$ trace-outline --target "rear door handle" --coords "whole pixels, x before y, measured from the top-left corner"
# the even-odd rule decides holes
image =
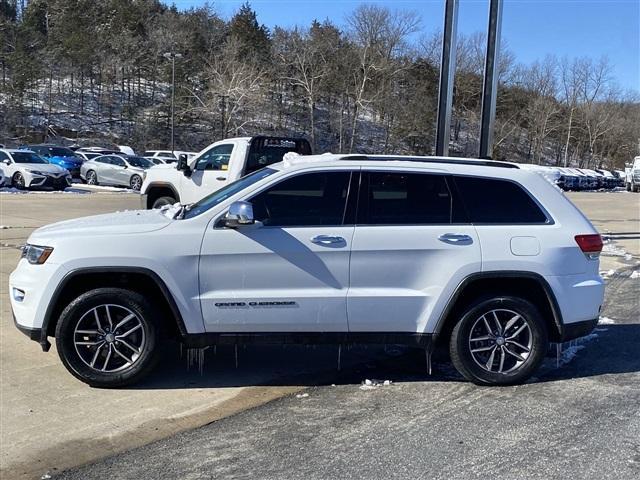
[[[216,180],[220,181],[224,181],[228,178],[226,177],[217,177]]]
[[[330,245],[341,244],[346,243],[345,239],[339,236],[323,235],[319,235],[312,238],[310,242],[321,245]]]
[[[472,243],[472,237],[465,234],[461,234],[447,233],[439,236],[439,240],[446,243],[455,244],[465,244]]]

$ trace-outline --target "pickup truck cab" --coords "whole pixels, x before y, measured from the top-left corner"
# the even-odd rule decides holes
[[[308,140],[297,138],[255,136],[225,139],[211,144],[191,159],[181,156],[177,164],[161,165],[149,169],[141,189],[143,209],[158,208],[178,202],[182,204],[191,204],[245,175],[264,167],[282,161],[284,154],[290,152],[307,155],[312,153]]]
[[[638,192],[640,191],[640,156],[636,156],[633,161],[630,167],[625,168],[625,186],[627,191]]]

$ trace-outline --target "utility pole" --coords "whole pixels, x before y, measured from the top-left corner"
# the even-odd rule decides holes
[[[172,52],[168,52],[163,54],[164,57],[172,60],[172,80],[171,103],[171,149],[172,155],[174,152],[174,109],[175,87],[175,58],[182,58],[182,54]]]
[[[490,158],[493,151],[494,130],[498,81],[498,65],[497,61],[501,31],[502,12],[503,0],[490,0],[489,19],[484,75],[483,83],[479,158]]]
[[[458,10],[459,0],[445,0],[445,10],[441,60],[440,67],[439,90],[436,132],[436,143],[435,154],[438,156],[448,156],[451,117],[452,103],[456,62],[456,37]]]

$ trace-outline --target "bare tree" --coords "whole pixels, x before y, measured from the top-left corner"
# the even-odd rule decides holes
[[[349,152],[353,152],[360,113],[375,99],[375,96],[381,92],[369,88],[374,79],[383,82],[390,79],[401,70],[395,60],[405,46],[406,37],[415,32],[420,24],[419,18],[412,12],[392,12],[387,8],[374,5],[360,5],[348,19],[348,23],[351,29],[353,40],[357,47],[358,64],[352,69],[354,104]]]

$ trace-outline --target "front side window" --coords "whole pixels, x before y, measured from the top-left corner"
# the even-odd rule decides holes
[[[234,145],[232,144],[226,144],[224,145],[219,145],[212,148],[203,154],[197,161],[195,169],[198,170],[228,170],[228,166]]]
[[[249,200],[253,205],[254,218],[267,226],[301,226],[342,225],[344,220],[348,190],[351,172],[320,172],[299,175],[285,180],[262,192]]]
[[[113,165],[123,167],[125,166],[125,162],[121,158],[113,156],[111,158],[110,156],[110,161],[109,163]]]
[[[454,200],[447,183],[445,176],[440,175],[400,172],[370,172],[364,176],[358,212],[358,224],[367,225],[414,225],[447,224],[460,221],[454,217]]]
[[[199,215],[209,210],[230,197],[269,176],[277,172],[277,170],[265,168],[237,180],[216,191],[208,196],[191,205],[187,208],[183,218],[188,219]]]
[[[547,216],[525,190],[518,184],[510,181],[486,178],[456,176],[455,182],[461,195],[472,223],[481,224],[539,224],[548,222]]]

